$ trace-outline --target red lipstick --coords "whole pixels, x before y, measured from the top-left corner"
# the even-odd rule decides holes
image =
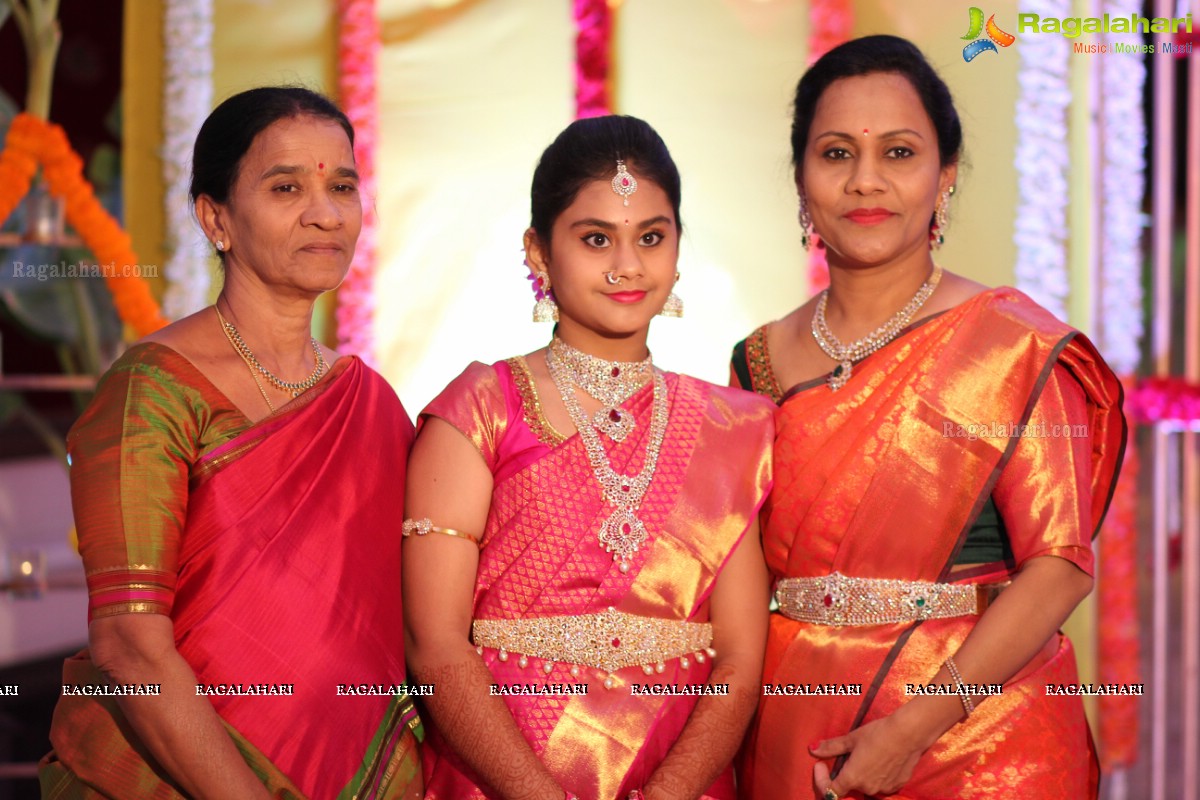
[[[646,291],[624,291],[624,292],[607,293],[607,297],[617,302],[625,304],[630,304],[638,302],[646,296]]]
[[[869,209],[855,209],[845,214],[845,217],[856,223],[863,225],[873,225],[881,223],[896,215],[885,208],[871,208]]]

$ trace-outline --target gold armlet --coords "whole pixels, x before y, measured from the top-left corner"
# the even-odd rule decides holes
[[[423,518],[418,520],[408,519],[404,521],[402,527],[402,535],[407,538],[413,535],[422,536],[434,533],[460,538],[471,542],[478,546],[480,542],[480,536],[452,529],[434,526],[429,518]]]

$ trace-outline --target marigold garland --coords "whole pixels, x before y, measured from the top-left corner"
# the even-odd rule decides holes
[[[167,324],[146,282],[140,277],[117,277],[124,274],[133,274],[139,262],[128,235],[99,202],[90,183],[83,176],[83,160],[73,151],[62,127],[23,112],[14,118],[7,135],[5,149],[0,155],[0,225],[8,217],[25,196],[39,163],[51,195],[65,199],[67,219],[100,263],[112,266],[112,275],[106,276],[106,284],[113,296],[115,307],[122,321],[131,326],[140,338]]]
[[[28,191],[37,167],[37,119],[26,114],[19,114],[12,121],[6,137],[5,148],[0,154],[0,225],[14,211]]]

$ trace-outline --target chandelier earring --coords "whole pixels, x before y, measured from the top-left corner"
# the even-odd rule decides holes
[[[807,206],[807,201],[805,196],[801,194],[799,200],[798,220],[802,230],[801,239],[801,244],[804,250],[808,251],[812,245],[813,241],[813,236],[812,219]]]
[[[672,290],[659,313],[660,316],[671,318],[682,318],[684,314],[684,304],[681,298]],[[680,276],[678,272],[675,279],[677,284]]]
[[[536,301],[532,316],[533,322],[558,322],[558,309],[551,290],[549,274],[543,271],[537,271],[530,274]]]
[[[938,250],[944,244],[946,231],[948,224],[948,206],[955,187],[951,186],[943,192],[935,209],[934,218],[930,231],[930,246],[932,250]]]

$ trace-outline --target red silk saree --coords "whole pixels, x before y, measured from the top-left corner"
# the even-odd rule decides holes
[[[176,647],[204,687],[217,687],[209,698],[250,765],[278,796],[392,798],[421,796],[415,737],[419,725],[404,694],[345,695],[339,685],[400,686],[405,680],[400,593],[400,527],[405,464],[413,427],[387,382],[356,358],[342,358],[319,384],[274,414],[252,425],[184,358],[159,344],[136,345],[114,366],[70,436],[73,499],[94,617],[115,613],[169,613],[174,626]],[[61,697],[50,736],[55,749],[43,764],[44,797],[180,797],[179,790],[154,762],[113,699]],[[64,683],[105,683],[84,651],[66,663]],[[290,687],[290,694],[232,694],[229,686],[256,686]]]

